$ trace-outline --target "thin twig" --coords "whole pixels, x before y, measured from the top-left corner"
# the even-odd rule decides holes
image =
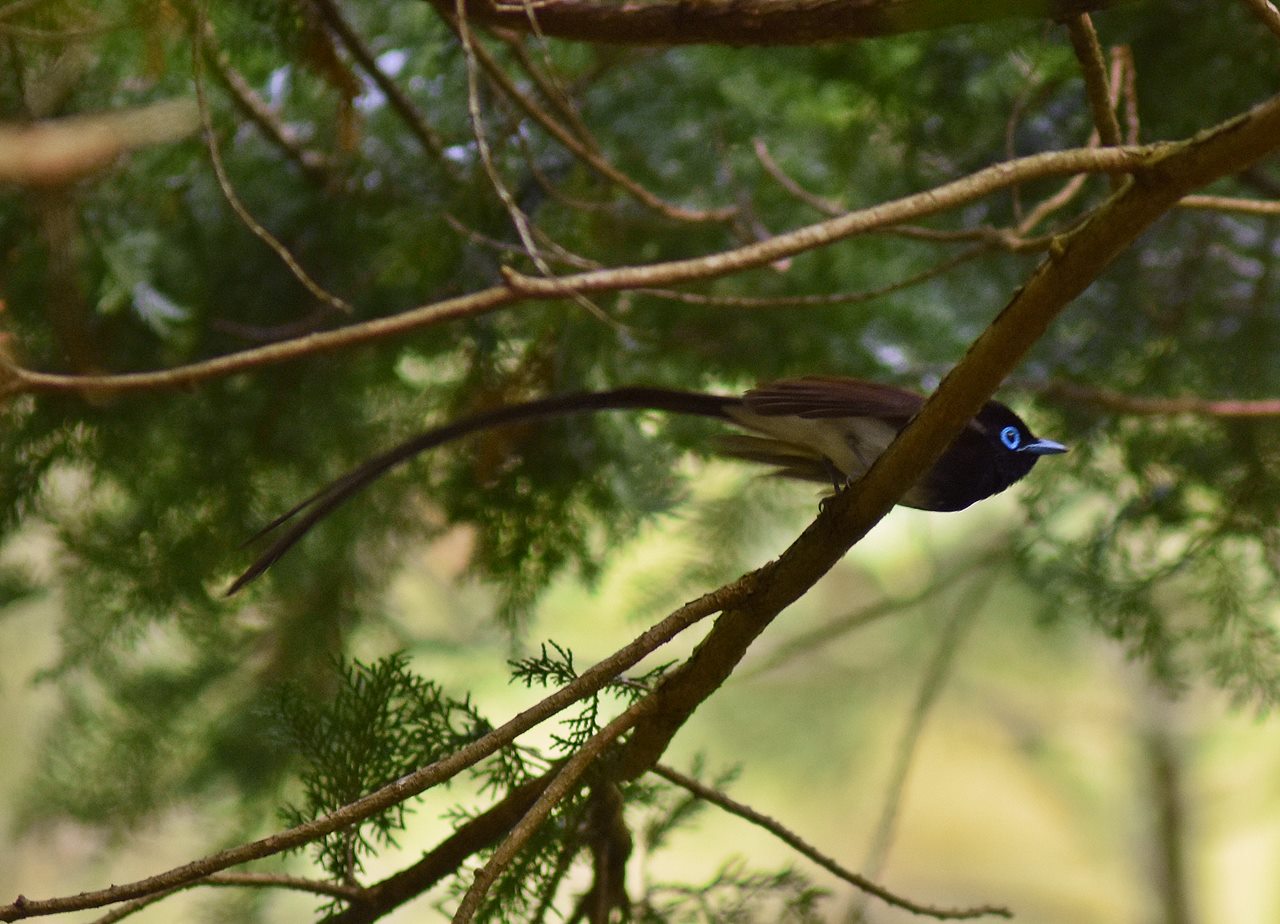
[[[1051,382],[1038,389],[1043,396],[1051,400],[1089,405],[1108,411],[1139,416],[1187,415],[1224,418],[1267,418],[1280,416],[1280,399],[1208,399],[1197,397],[1154,398],[1133,396],[1111,390],[1065,382]]]
[[[500,90],[576,157],[599,174],[619,186],[640,203],[669,219],[685,222],[723,222],[732,219],[736,213],[736,208],[694,209],[666,202],[604,158],[595,153],[515,85],[511,78],[480,42],[473,42],[473,52],[476,59]],[[455,29],[459,28],[456,16],[449,20]]]
[[[755,155],[768,174],[785,190],[795,198],[825,215],[834,216],[844,213],[847,209],[842,203],[816,195],[808,191],[785,172],[771,155],[763,138],[757,137],[752,141]]]
[[[650,771],[698,797],[764,829],[813,862],[840,879],[894,907],[919,915],[950,920],[966,920],[985,916],[1012,917],[1010,909],[997,906],[983,906],[961,909],[949,909],[920,904],[893,893],[864,876],[845,868],[772,818],[687,775],[662,764],[657,764]]]
[[[1067,181],[1058,192],[1038,203],[1018,225],[1018,231],[1024,233],[1029,232],[1043,222],[1048,216],[1064,207],[1075,198],[1084,186],[1087,179],[1087,175],[1079,174]],[[1096,142],[1096,135],[1090,139],[1091,143]]]
[[[994,564],[1007,560],[1006,536],[998,535],[991,539],[992,547],[975,556],[957,560],[931,580],[926,586],[905,597],[887,597],[829,620],[821,625],[805,631],[787,640],[747,671],[744,677],[755,677],[773,670],[798,657],[829,645],[835,640],[880,619],[901,614],[915,608],[944,589],[953,586],[957,579],[979,573]]]
[[[468,110],[474,137],[483,168],[513,224],[529,258],[544,278],[553,279],[558,278],[543,256],[531,230],[531,222],[506,185],[494,161],[488,143],[479,98],[477,51],[480,46],[472,37],[466,16],[465,0],[456,0],[456,14],[454,22],[463,48],[466,65]],[[621,327],[620,323],[606,314],[602,309],[583,294],[569,289],[563,293],[591,315],[606,324],[617,328]]]
[[[445,144],[421,111],[393,79],[378,66],[377,58],[361,36],[344,17],[334,0],[310,0],[326,25],[337,35],[338,39],[384,95],[391,107],[418,140],[424,149],[447,165],[453,165],[444,155]]]
[[[1072,43],[1083,72],[1086,89],[1095,125],[1086,142],[1087,148],[1096,148],[1107,136],[1115,139],[1106,143],[1112,146],[1120,144],[1118,124],[1115,120],[1114,110],[1118,104],[1121,81],[1113,79],[1108,81],[1096,33],[1086,13],[1069,24]],[[1028,234],[1051,215],[1071,202],[1083,188],[1087,177],[1079,175],[1072,178],[1055,194],[1041,201],[1017,226],[1017,234],[1022,235]],[[1109,183],[1113,191],[1119,189],[1122,179],[1121,174],[1111,174]],[[1136,134],[1136,103],[1133,104],[1131,128]]]
[[[538,88],[542,95],[561,117],[573,130],[576,136],[584,145],[597,154],[601,154],[600,146],[572,102],[567,91],[554,79],[550,61],[546,59],[547,69],[539,68],[529,55],[521,36],[501,31],[496,37],[505,44],[522,68]]]
[[[1124,106],[1126,129],[1125,144],[1138,145],[1140,137],[1140,124],[1137,97],[1136,72],[1136,64],[1130,48],[1122,45],[1111,48],[1113,77],[1111,83],[1113,93],[1118,87]]]
[[[243,887],[247,886],[280,888],[307,892],[342,899],[349,902],[358,900],[364,892],[361,888],[323,880],[317,880],[278,874],[242,872],[238,873],[217,873],[187,884],[128,902],[93,920],[92,924],[113,924],[181,891],[204,886]]]
[[[944,243],[981,242],[993,247],[1015,253],[1038,253],[1048,249],[1054,240],[1054,235],[1048,234],[1032,237],[1024,236],[1021,231],[988,226],[981,226],[965,229],[938,229],[902,224],[889,227],[873,229],[871,233],[888,236],[895,236],[909,239]]]
[[[142,391],[178,387],[378,340],[467,317],[475,317],[527,299],[558,296],[562,285],[577,291],[608,291],[667,286],[726,276],[869,232],[954,208],[1008,186],[1044,177],[1070,175],[1080,172],[1130,172],[1163,149],[1159,146],[1051,151],[995,165],[935,188],[779,234],[767,240],[696,258],[591,271],[550,281],[507,273],[511,283],[423,305],[402,313],[164,370],[100,376],[57,375],[7,365],[10,379],[0,391],[0,396],[33,391],[53,392]]]
[[[1010,230],[985,226],[967,229],[939,229],[901,225],[876,230],[878,233],[934,242],[955,242],[978,241],[1016,252],[1033,252],[1048,248],[1051,238],[1047,236],[1039,238],[1025,238]],[[770,176],[792,196],[823,214],[837,216],[847,213],[847,207],[838,201],[819,196],[806,189],[784,171],[772,156],[762,139],[755,138],[754,148],[757,158]]]
[[[228,203],[244,225],[276,254],[294,276],[313,297],[336,311],[353,315],[354,309],[349,303],[320,286],[301,265],[284,245],[252,216],[232,185],[221,157],[205,91],[203,75],[202,42],[197,38],[192,45],[194,77],[197,100],[211,162],[219,185]]]
[[[212,22],[206,17],[200,17],[188,0],[179,0],[177,7],[190,23],[193,31],[206,52],[205,61],[213,73],[228,91],[232,100],[244,115],[315,183],[324,186],[333,184],[332,166],[325,155],[303,145],[296,133],[273,113],[270,106],[252,87],[242,74],[232,66],[229,56],[221,45]]]
[[[927,721],[939,697],[966,635],[975,623],[982,604],[995,584],[994,575],[983,574],[980,580],[969,588],[938,637],[932,657],[925,670],[907,721],[896,746],[887,789],[881,804],[881,809],[864,864],[867,875],[878,878],[882,873],[892,844],[911,771]]]
[[[1025,70],[1018,92],[1011,103],[1009,115],[1006,120],[1004,138],[1006,160],[1017,156],[1016,143],[1017,129],[1025,113],[1034,102],[1038,102],[1046,96],[1058,81],[1042,81],[1038,83],[1035,79],[1039,63],[1035,62]],[[1011,205],[1015,221],[1020,221],[1023,214],[1023,207],[1020,187],[1013,187],[1011,191]]]
[[[943,274],[990,251],[991,246],[980,244],[926,269],[884,286],[856,292],[797,296],[763,297],[726,295],[722,296],[683,292],[676,290],[652,288],[638,289],[636,293],[700,306],[744,309],[811,308],[848,305],[873,300],[918,285]]]
[[[1265,216],[1280,215],[1280,201],[1251,199],[1209,195],[1190,195],[1182,199],[1178,204],[1181,208],[1218,211]]]
[[[475,230],[450,213],[444,213],[443,217],[452,229],[474,245],[486,247],[497,253],[509,256],[526,256],[524,249],[508,241],[503,241]],[[599,261],[591,260],[575,253],[542,235],[536,225],[533,230],[540,235],[540,243],[549,250],[554,257],[566,266],[581,271],[600,269],[603,265]]]

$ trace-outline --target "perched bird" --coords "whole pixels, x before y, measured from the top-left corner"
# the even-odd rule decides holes
[[[550,417],[611,410],[644,409],[723,419],[746,431],[722,437],[717,447],[723,454],[771,466],[783,477],[841,485],[861,477],[924,404],[924,397],[902,388],[839,376],[813,376],[766,383],[737,397],[642,386],[547,397],[483,412],[419,434],[353,469],[267,524],[251,541],[285,526],[275,540],[227,590],[229,596],[260,575],[336,507],[386,471],[417,454],[478,431]],[[933,511],[955,511],[1000,492],[1027,475],[1041,455],[1067,452],[1063,444],[1036,437],[1014,412],[995,400],[987,402],[930,470],[898,501],[903,505]]]

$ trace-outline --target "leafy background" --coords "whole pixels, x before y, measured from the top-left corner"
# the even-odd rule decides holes
[[[248,556],[240,542],[296,498],[425,423],[534,395],[639,382],[729,391],[784,374],[831,371],[929,389],[1025,277],[1037,256],[993,250],[917,286],[845,307],[737,309],[692,305],[639,292],[600,300],[604,321],[571,302],[530,304],[399,338],[175,391],[101,398],[19,395],[0,405],[0,504],[5,708],[22,744],[3,763],[15,840],[0,880],[12,893],[82,889],[57,873],[75,863],[117,879],[156,843],[215,844],[271,829],[274,809],[296,794],[299,751],[278,723],[282,682],[303,701],[338,696],[337,655],[374,659],[404,648],[414,669],[498,718],[520,701],[501,661],[554,637],[586,663],[663,610],[773,555],[812,513],[814,497],[706,460],[707,425],[646,415],[606,416],[487,436],[413,464],[348,505],[241,598],[220,593]],[[1280,568],[1276,421],[1113,414],[1043,392],[1059,381],[1150,396],[1269,397],[1280,392],[1273,219],[1184,210],[1167,216],[1064,315],[1003,394],[1043,432],[1072,444],[1071,455],[1042,464],[1017,495],[947,519],[901,511],[791,615],[759,667],[681,735],[679,760],[705,750],[715,771],[742,764],[741,797],[779,805],[819,842],[869,844],[896,746],[940,638],[955,640],[887,869],[900,887],[970,901],[1007,900],[1032,920],[1134,920],[1161,906],[1155,797],[1170,791],[1183,801],[1195,907],[1208,919],[1265,919],[1275,890],[1222,868],[1273,859],[1270,709],[1277,696],[1276,582]],[[317,180],[244,122],[211,72],[205,74],[218,144],[239,197],[323,284],[356,306],[352,319],[325,313],[231,211],[198,138],[137,152],[75,186],[0,195],[0,321],[25,366],[79,371],[163,368],[244,348],[285,333],[376,317],[496,283],[502,264],[533,270],[479,161],[468,117],[466,61],[454,36],[425,3],[352,4],[343,11],[444,141],[441,157],[424,149],[306,5],[257,1],[217,4],[207,11],[230,61],[325,166]],[[771,178],[754,151],[757,138],[801,186],[851,208],[910,193],[1014,155],[1081,145],[1091,126],[1075,60],[1060,28],[1013,21],[819,48],[650,50],[530,42],[530,53],[559,76],[610,160],[668,201],[692,206],[743,205],[750,222],[691,224],[666,220],[601,180],[487,86],[478,93],[496,163],[512,197],[564,249],[610,266],[703,254],[820,217]],[[90,40],[48,42],[15,33],[1,52],[0,107],[6,120],[110,109],[192,93],[188,9],[166,2],[67,3],[43,3],[22,23],[35,31],[95,25]],[[1272,93],[1280,49],[1242,3],[1122,6],[1097,18],[1104,42],[1132,49],[1143,140],[1182,138]],[[965,247],[881,233],[704,286],[711,295],[792,296],[876,289],[933,267]],[[1008,225],[1058,185],[1045,182],[931,220],[937,230]],[[674,847],[668,874],[742,839],[709,822]],[[905,602],[869,629],[807,637],[881,596]],[[1269,197],[1280,179],[1267,163],[1213,192]],[[243,916],[284,914],[275,900],[216,897]],[[1063,226],[1107,191],[1098,178],[1054,221]],[[507,46],[491,41],[492,53],[527,86]],[[1010,856],[1050,856],[1047,878]],[[429,844],[434,805],[412,834]],[[123,866],[90,858],[104,844]],[[1178,778],[1157,786],[1162,760]]]

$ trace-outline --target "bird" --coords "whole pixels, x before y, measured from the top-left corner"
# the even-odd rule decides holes
[[[771,381],[734,396],[649,386],[625,386],[609,390],[552,395],[481,412],[420,433],[352,469],[266,524],[245,545],[280,530],[273,541],[225,591],[230,596],[265,572],[322,519],[385,472],[419,454],[477,432],[546,418],[619,410],[651,410],[724,420],[739,431],[720,437],[715,448],[723,455],[770,466],[779,477],[834,485],[837,490],[861,477],[923,406],[924,396],[900,387],[843,376],[817,375]],[[901,505],[929,511],[958,511],[1000,492],[1027,475],[1041,456],[1067,452],[1065,445],[1035,436],[1025,422],[1005,404],[990,399],[936,462],[897,502]]]

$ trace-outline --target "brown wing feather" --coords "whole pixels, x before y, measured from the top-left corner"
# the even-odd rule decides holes
[[[719,454],[747,461],[776,467],[771,474],[782,477],[815,482],[830,485],[832,480],[832,466],[819,454],[807,451],[802,447],[778,440],[741,434],[726,434],[716,438],[715,445]]]
[[[743,400],[749,410],[764,416],[780,416],[791,415],[807,418],[875,417],[889,421],[906,421],[921,409],[924,399],[916,393],[892,386],[839,376],[809,376],[764,384],[747,392]]]

